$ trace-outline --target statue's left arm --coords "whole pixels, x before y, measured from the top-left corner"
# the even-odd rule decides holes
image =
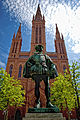
[[[53,78],[54,78],[58,76],[58,73],[55,65],[49,56],[46,55],[46,60],[48,68],[49,66],[50,73],[52,77]]]

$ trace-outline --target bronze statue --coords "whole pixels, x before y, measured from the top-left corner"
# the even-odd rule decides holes
[[[23,72],[23,77],[28,78],[32,78],[35,82],[35,90],[36,102],[35,100],[36,104],[36,108],[39,108],[40,106],[40,90],[39,92],[40,81],[41,81],[43,80],[45,84],[45,93],[47,101],[46,103],[46,107],[51,108],[49,107],[53,107],[53,106],[50,102],[50,92],[49,83],[49,79],[53,78],[53,79],[58,76],[58,74],[56,68],[54,63],[53,65],[53,63],[49,56],[45,55],[42,53],[43,49],[43,46],[42,45],[38,45],[35,47],[36,51],[34,54],[34,55],[31,56],[25,64]]]

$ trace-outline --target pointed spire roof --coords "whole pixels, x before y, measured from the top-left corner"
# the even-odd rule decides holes
[[[34,19],[34,14],[33,16],[33,21]]]
[[[40,4],[38,4],[38,6],[37,10],[41,11],[40,10]]]
[[[22,38],[21,35],[21,22],[17,32],[16,38],[21,39]]]
[[[56,23],[56,33],[59,33],[58,27]]]
[[[13,39],[15,38],[15,34],[14,32]]]
[[[43,20],[45,20],[44,14],[43,16]]]
[[[61,39],[64,40],[63,34],[61,32]]]
[[[21,22],[18,30],[18,32],[21,32]]]
[[[41,20],[42,18],[40,7],[40,4],[38,4],[37,12],[36,13],[35,20]]]
[[[57,24],[56,25],[56,39],[60,39],[60,35]]]

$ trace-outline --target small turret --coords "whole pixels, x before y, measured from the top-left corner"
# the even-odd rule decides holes
[[[34,19],[34,14],[33,16],[33,21]]]
[[[15,39],[15,34],[14,32],[13,39]]]
[[[64,40],[63,34],[61,32],[61,39]]]
[[[60,39],[60,35],[57,24],[56,25],[56,39]]]
[[[43,16],[43,20],[45,20],[44,14]]]

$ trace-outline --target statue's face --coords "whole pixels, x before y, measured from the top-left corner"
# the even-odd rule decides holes
[[[42,52],[43,50],[43,46],[42,45],[38,45],[35,47],[37,53],[38,52]]]
[[[42,46],[39,46],[38,51],[41,52],[42,52],[43,49]]]

